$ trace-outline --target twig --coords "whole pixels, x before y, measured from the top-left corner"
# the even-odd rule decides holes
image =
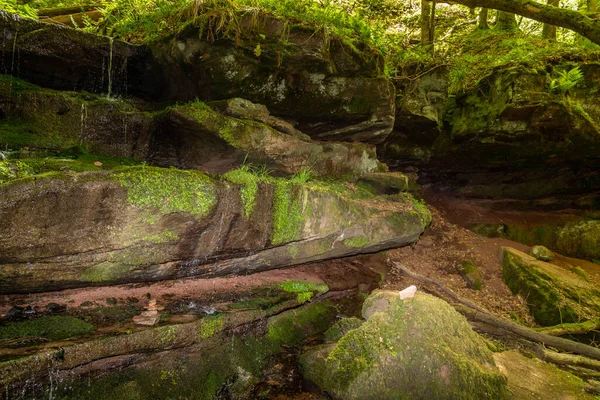
[[[429,284],[434,285],[453,300],[466,306],[470,308],[478,311],[484,313],[488,313],[484,309],[469,301],[461,298],[455,293],[450,289],[446,287],[440,283],[436,281],[408,270],[407,268],[396,262],[393,262],[393,265],[407,275],[412,278]]]

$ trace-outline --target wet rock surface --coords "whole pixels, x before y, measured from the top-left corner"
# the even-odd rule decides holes
[[[144,86],[139,81],[150,62],[148,49],[125,42],[83,32],[58,25],[47,24],[13,15],[2,11],[0,15],[0,26],[3,33],[0,43],[0,59],[2,73],[18,76],[43,86],[61,90],[83,90],[95,93],[105,93],[111,95],[124,95],[132,88]]]

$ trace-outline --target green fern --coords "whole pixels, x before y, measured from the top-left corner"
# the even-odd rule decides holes
[[[579,67],[575,67],[568,71],[560,71],[558,78],[552,79],[549,86],[549,90],[552,92],[562,93],[566,93],[570,89],[574,87],[583,77],[583,73]]]

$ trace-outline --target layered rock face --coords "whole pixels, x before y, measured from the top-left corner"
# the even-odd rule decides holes
[[[122,95],[135,88],[143,87],[146,82],[141,82],[151,64],[147,49],[118,40],[86,33],[58,25],[42,23],[0,11],[0,24],[3,33],[0,42],[0,59],[2,73],[19,76],[33,83],[60,90],[82,90],[98,93],[106,93],[114,95]]]
[[[523,66],[497,68],[473,87],[448,94],[452,78],[447,70],[440,68],[425,74],[406,88],[398,104],[394,131],[379,149],[383,159],[392,165],[419,165],[435,180],[453,180],[454,189],[461,195],[484,198],[511,198],[523,201],[560,195],[565,198],[557,207],[589,208],[597,206],[600,182],[596,173],[600,154],[600,112],[596,102],[600,64],[594,61],[565,59],[548,66],[548,70],[536,70]],[[561,74],[578,67],[583,76],[568,92],[551,89],[551,83]]]
[[[2,293],[63,289],[70,287],[202,276],[206,277],[249,273],[312,261],[386,249],[407,244],[416,240],[430,221],[429,212],[408,194],[378,199],[370,192],[354,191],[343,184],[256,176],[243,170],[232,171],[219,180],[199,172],[143,167],[119,168],[109,171],[90,165],[67,161],[45,162],[24,160],[8,164],[7,168],[21,178],[10,179],[0,186],[4,200],[1,206]]]
[[[351,48],[339,40],[331,40],[321,32],[282,20],[261,12],[235,15],[237,29],[210,28],[210,24],[192,24],[174,39],[158,45],[154,51],[156,60],[164,74],[164,98],[190,101],[197,97],[207,100],[241,97],[267,106],[274,114],[290,118],[300,123],[300,129],[311,136],[335,140],[357,140],[378,143],[384,140],[393,127],[395,90],[389,81],[381,77],[383,70],[383,58],[372,50]],[[214,43],[202,38],[215,38]]]
[[[192,23],[176,37],[147,47],[134,45],[57,26],[24,19],[3,13],[0,19],[4,34],[0,51],[4,73],[22,77],[36,84],[60,90],[83,90],[111,95],[137,96],[152,101],[169,101],[218,100],[240,97],[266,105],[273,113],[294,119],[307,134],[329,140],[355,140],[379,143],[390,133],[394,122],[395,89],[387,79],[382,78],[383,58],[369,49],[354,49],[302,26],[290,26],[285,22],[263,13],[245,13],[236,17],[245,35],[210,30],[206,25]]]

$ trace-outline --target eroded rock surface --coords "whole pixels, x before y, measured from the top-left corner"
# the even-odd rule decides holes
[[[33,160],[29,166],[26,161],[9,162],[9,169],[15,175],[0,185],[3,201],[0,207],[0,247],[4,249],[0,258],[3,293],[48,290],[82,286],[168,279],[190,276],[210,277],[237,274],[245,274],[312,261],[386,249],[411,243],[418,238],[430,221],[430,213],[407,193],[389,197],[380,197],[339,184],[279,178],[258,177],[244,170],[234,171],[220,179],[199,172],[141,166],[110,170],[69,160],[50,162]]]

